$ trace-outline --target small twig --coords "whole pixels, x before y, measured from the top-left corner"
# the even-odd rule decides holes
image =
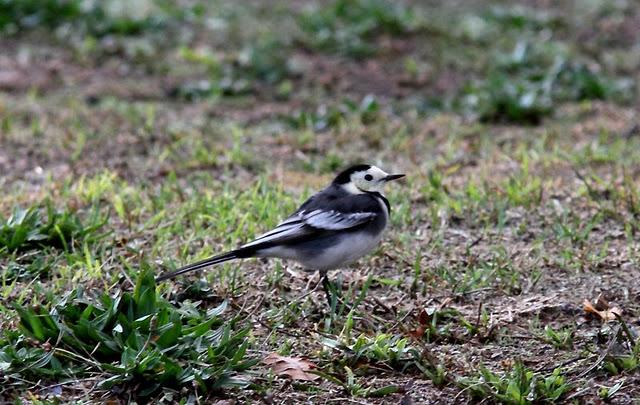
[[[477,238],[467,246],[467,250],[469,250],[473,247],[474,247],[483,240],[484,236],[485,235],[481,235]]]
[[[409,311],[407,311],[405,315],[400,319],[394,323],[390,329],[390,331],[395,329],[401,324],[402,324],[407,317],[412,314],[415,309],[415,305],[412,305]]]
[[[480,325],[481,316],[482,312],[483,303],[484,302],[480,301],[478,306],[478,310],[476,320],[475,327],[476,331],[479,331]]]
[[[477,382],[479,383],[472,384],[466,387],[460,391],[456,394],[452,401],[452,403],[457,403],[457,399],[463,394],[467,391],[478,386],[480,386],[484,384],[484,382]]]
[[[471,290],[459,292],[452,291],[452,292],[444,294],[431,296],[431,300],[439,300],[445,298],[456,297],[460,297],[486,291],[491,291],[495,289],[494,287],[484,287]],[[459,283],[455,285],[453,291],[459,284]]]
[[[362,405],[366,405],[370,403],[368,402],[363,402],[354,400],[350,398],[330,398],[325,400],[327,401],[325,402],[332,402],[349,403]]]
[[[385,304],[378,298],[374,296],[373,296],[371,297],[370,297],[373,302],[374,300],[375,305],[381,308],[387,313],[394,314],[395,316],[396,312],[396,311],[390,308]]]
[[[307,337],[307,335],[295,333],[289,331],[285,328],[282,328],[277,330],[291,337],[300,338]],[[267,324],[265,322],[258,318],[256,318],[256,322],[257,322],[268,330],[272,330],[276,329],[274,327]]]
[[[574,357],[559,364],[548,365],[550,366],[545,365],[535,370],[533,370],[537,373],[542,372],[553,371],[554,369],[561,368],[578,361],[584,359],[584,357],[582,356],[576,356],[578,357]]]
[[[619,324],[613,333],[609,341],[605,350],[601,354],[593,365],[580,374],[579,373],[578,378],[582,378],[588,374],[600,365],[605,359],[608,356],[616,341],[621,328]]]
[[[96,380],[99,378],[97,377],[88,377],[90,378],[80,379],[75,379],[68,381],[63,382],[47,386],[43,386],[37,390],[39,392],[52,389],[56,387],[72,384],[80,382]],[[79,390],[79,387],[74,389]]]
[[[574,393],[568,396],[565,400],[565,402],[568,402],[575,398],[582,396],[586,393],[590,391],[593,388],[591,387],[587,387]]]
[[[259,300],[254,306],[248,313],[246,317],[246,319],[247,319],[253,316],[257,310],[261,307],[265,299],[266,295],[266,294],[263,293],[260,298]]]

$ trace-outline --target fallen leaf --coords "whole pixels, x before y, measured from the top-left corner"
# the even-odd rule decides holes
[[[433,306],[421,309],[418,314],[417,319],[419,326],[414,330],[408,333],[415,338],[421,338],[424,334],[428,328],[432,321],[433,315],[438,312],[441,311],[450,304],[453,300],[449,296],[438,306]]]
[[[606,322],[617,319],[617,317],[622,316],[622,310],[617,307],[611,307],[604,297],[600,294],[596,299],[594,304],[590,301],[586,299],[584,300],[583,305],[584,311],[588,314],[594,315],[604,322]]]
[[[415,329],[416,330],[410,331],[408,333],[409,335],[417,339],[419,339],[423,337],[426,331],[424,326],[420,326]]]
[[[306,360],[299,357],[293,357],[281,356],[276,353],[271,353],[263,359],[263,363],[271,367],[276,374],[282,376],[287,376],[294,380],[313,381],[319,378],[319,376],[308,372],[310,370],[316,367],[316,365]]]

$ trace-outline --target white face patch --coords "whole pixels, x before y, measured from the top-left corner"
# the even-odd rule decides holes
[[[348,193],[353,194],[364,194],[365,192],[357,187],[353,182],[354,181],[349,181],[351,182],[342,185],[342,186]]]
[[[375,166],[371,166],[368,170],[356,172],[351,175],[351,181],[343,186],[347,191],[353,194],[360,194],[366,192],[382,192],[385,184],[386,184],[385,178],[389,174]]]

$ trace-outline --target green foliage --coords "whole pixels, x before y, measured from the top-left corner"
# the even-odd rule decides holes
[[[247,45],[240,53],[235,61],[238,67],[235,72],[239,76],[254,78],[271,84],[276,83],[285,78],[290,72],[287,65],[289,54],[286,44],[275,38],[269,37],[261,38]]]
[[[554,346],[557,349],[573,349],[573,337],[575,330],[570,327],[566,327],[559,329],[555,329],[547,324],[544,329],[544,334],[543,339]]]
[[[395,2],[384,0],[336,0],[320,9],[302,14],[298,20],[299,25],[306,34],[303,40],[308,47],[327,52],[338,53],[355,57],[369,56],[376,53],[376,45],[371,41],[381,34],[397,35],[409,32],[415,27],[416,20],[413,11]]]
[[[496,374],[484,367],[480,368],[480,375],[476,378],[464,378],[458,382],[468,390],[473,398],[484,400],[491,398],[500,403],[518,405],[522,405],[534,402],[555,402],[571,389],[571,386],[561,374],[559,369],[554,370],[552,374],[544,376],[527,369],[521,362],[516,362],[510,371],[502,375]]]
[[[491,252],[491,257],[486,260],[478,261],[471,261],[460,266],[454,267],[442,267],[437,269],[441,276],[449,282],[456,291],[465,292],[489,286],[493,286],[511,294],[519,294],[522,288],[523,280],[523,274],[515,267],[512,259],[503,247],[495,247]]]
[[[607,372],[612,375],[617,375],[624,372],[634,372],[640,369],[640,338],[636,343],[631,342],[632,346],[628,353],[626,353],[615,355],[608,355],[603,364],[604,367]]]
[[[48,28],[54,28],[63,23],[77,18],[82,14],[81,6],[81,2],[77,0],[0,0],[0,31],[9,30],[21,30],[40,26]]]
[[[105,376],[99,386],[104,389],[126,386],[132,387],[138,396],[151,396],[166,387],[177,389],[195,383],[202,392],[237,386],[245,386],[248,382],[237,377],[256,362],[247,358],[248,340],[248,329],[237,329],[237,320],[225,321],[220,317],[226,307],[226,303],[205,312],[194,304],[186,303],[179,307],[173,306],[157,294],[153,273],[144,269],[140,274],[133,292],[117,293],[113,296],[104,294],[96,298],[89,297],[80,286],[47,311],[42,308],[15,307],[20,319],[19,332],[9,332],[5,334],[0,351],[0,366],[5,375],[5,382],[15,383],[21,379],[71,376],[76,378],[93,373],[101,373]]]
[[[0,32],[15,33],[37,28],[54,29],[64,24],[72,24],[74,30],[100,37],[109,34],[136,35],[150,29],[157,29],[163,26],[167,17],[166,12],[161,12],[160,7],[162,2],[153,0],[133,2],[127,5],[123,0],[109,8],[109,3],[114,3],[119,0],[111,0],[95,2],[84,0],[0,0]],[[140,11],[133,13],[132,7],[139,7]],[[122,8],[124,12],[115,12],[111,10]]]
[[[539,204],[542,198],[543,187],[541,178],[530,173],[530,163],[529,158],[525,156],[517,173],[511,176],[503,185],[504,192],[510,205],[517,206],[522,206],[530,208]]]
[[[77,241],[93,242],[101,237],[96,232],[108,221],[108,216],[102,216],[96,207],[87,221],[83,222],[78,214],[70,210],[57,211],[50,200],[45,203],[46,217],[42,214],[43,208],[34,206],[27,209],[16,207],[7,219],[0,219],[0,248],[5,248],[11,251],[31,249],[37,247],[54,247],[67,249],[72,242]]]
[[[624,384],[625,380],[623,380],[610,387],[604,387],[606,386],[601,387],[598,391],[598,395],[602,400],[607,401],[607,402],[611,400],[614,395],[621,389]]]
[[[392,364],[398,364],[408,359],[409,348],[407,339],[396,336],[385,334],[379,334],[374,338],[370,338],[363,335],[359,336],[356,340],[350,347],[353,352],[356,359],[365,358],[376,361],[385,362]]]
[[[539,30],[547,28],[556,28],[564,24],[561,19],[548,13],[546,13],[530,8],[515,6],[509,7],[493,7],[487,12],[483,16],[488,22],[497,24],[502,29],[511,29],[521,31],[525,29]]]
[[[367,370],[367,364],[376,365],[383,365],[405,373],[411,370],[418,371],[428,378],[437,386],[444,386],[448,380],[447,372],[441,364],[436,364],[430,356],[426,356],[417,349],[407,338],[384,333],[373,336],[360,335],[355,339],[350,339],[348,333],[337,340],[326,338],[322,340],[323,345],[338,351],[343,354],[337,363],[346,371],[346,381],[333,381],[343,386],[350,395],[359,396],[380,396],[394,392],[395,387],[386,387],[375,391],[370,388],[366,388],[356,381],[352,367],[358,367],[356,371]],[[335,380],[328,375],[328,380]]]
[[[48,273],[51,269],[54,261],[50,258],[48,258],[43,255],[39,255],[29,262],[20,262],[12,261],[8,263],[2,274],[2,278],[5,280],[26,279],[30,279]]]
[[[343,342],[338,340],[330,339],[323,339],[323,344],[328,347],[342,351],[348,364],[354,365],[364,361],[372,363],[384,363],[395,368],[401,368],[405,367],[414,361],[417,355],[417,351],[411,346],[406,338],[387,334],[379,334],[373,337],[362,335],[352,341]]]
[[[174,90],[174,96],[189,100],[213,96],[236,96],[256,92],[262,84],[274,85],[280,83],[292,74],[288,65],[289,51],[288,46],[275,38],[260,38],[244,47],[240,52],[230,53],[219,56],[207,53],[196,52],[188,48],[183,48],[181,52],[183,58],[188,61],[204,65],[209,73],[209,79],[195,82],[185,83]]]
[[[490,67],[485,79],[463,89],[461,103],[463,107],[475,112],[482,121],[503,121],[535,124],[552,113],[557,105],[562,102],[613,98],[624,99],[630,96],[630,87],[624,88],[622,83],[617,82],[600,72],[595,71],[583,62],[577,61],[557,44],[539,45],[522,41],[515,46],[512,52],[507,54],[499,53],[495,59],[495,64]]]
[[[601,224],[604,218],[602,214],[598,212],[590,218],[583,218],[575,213],[566,211],[557,216],[553,225],[553,230],[558,240],[568,240],[573,246],[581,247],[585,245],[593,231]]]
[[[374,95],[366,95],[359,103],[352,100],[346,99],[336,105],[321,104],[315,111],[300,111],[290,116],[286,117],[286,121],[295,129],[311,129],[316,132],[324,131],[338,126],[350,117],[356,117],[363,124],[368,124],[376,120],[380,112],[380,106]]]
[[[402,387],[395,385],[389,385],[379,388],[368,387],[360,382],[354,370],[347,366],[343,366],[344,373],[341,378],[321,372],[316,372],[321,376],[327,380],[342,387],[346,394],[356,397],[364,397],[375,398],[384,397],[395,393],[402,392]]]

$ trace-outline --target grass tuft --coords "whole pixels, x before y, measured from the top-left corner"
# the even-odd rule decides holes
[[[226,301],[217,307],[206,310],[195,303],[186,302],[177,308],[157,294],[153,274],[146,268],[139,273],[134,291],[111,296],[105,293],[97,297],[91,296],[80,286],[50,308],[15,306],[19,319],[19,330],[5,333],[0,344],[0,365],[4,371],[3,384],[15,385],[43,378],[81,378],[96,374],[101,375],[99,389],[112,390],[135,386],[139,397],[148,397],[166,389],[178,389],[195,384],[200,391],[205,392],[249,385],[241,375],[257,362],[246,355],[249,345],[248,329],[239,327],[238,319],[224,320],[221,316],[226,308]]]
[[[486,368],[482,367],[477,378],[464,378],[458,382],[470,391],[472,397],[482,400],[490,398],[497,402],[507,404],[522,405],[534,402],[555,402],[561,399],[572,387],[560,373],[559,369],[554,370],[550,375],[543,375],[529,370],[520,362],[516,362],[509,371],[501,375],[493,372]]]
[[[409,33],[415,26],[416,22],[415,15],[412,10],[402,5],[385,0],[335,0],[319,9],[302,14],[298,21],[300,27],[306,34],[303,38],[303,42],[309,47],[326,52],[343,54],[354,57],[364,57],[373,55],[378,51],[373,39],[382,34],[395,35]]]
[[[94,208],[88,221],[83,221],[78,214],[69,209],[62,211],[57,211],[50,200],[41,207],[36,206],[25,208],[16,207],[8,218],[0,220],[0,249],[4,248],[10,251],[17,251],[38,248],[51,247],[69,249],[71,244],[75,242],[79,243],[83,241],[89,243],[94,242],[104,236],[97,233],[108,220],[108,215],[101,215],[98,208]],[[46,216],[42,214],[46,211]]]

